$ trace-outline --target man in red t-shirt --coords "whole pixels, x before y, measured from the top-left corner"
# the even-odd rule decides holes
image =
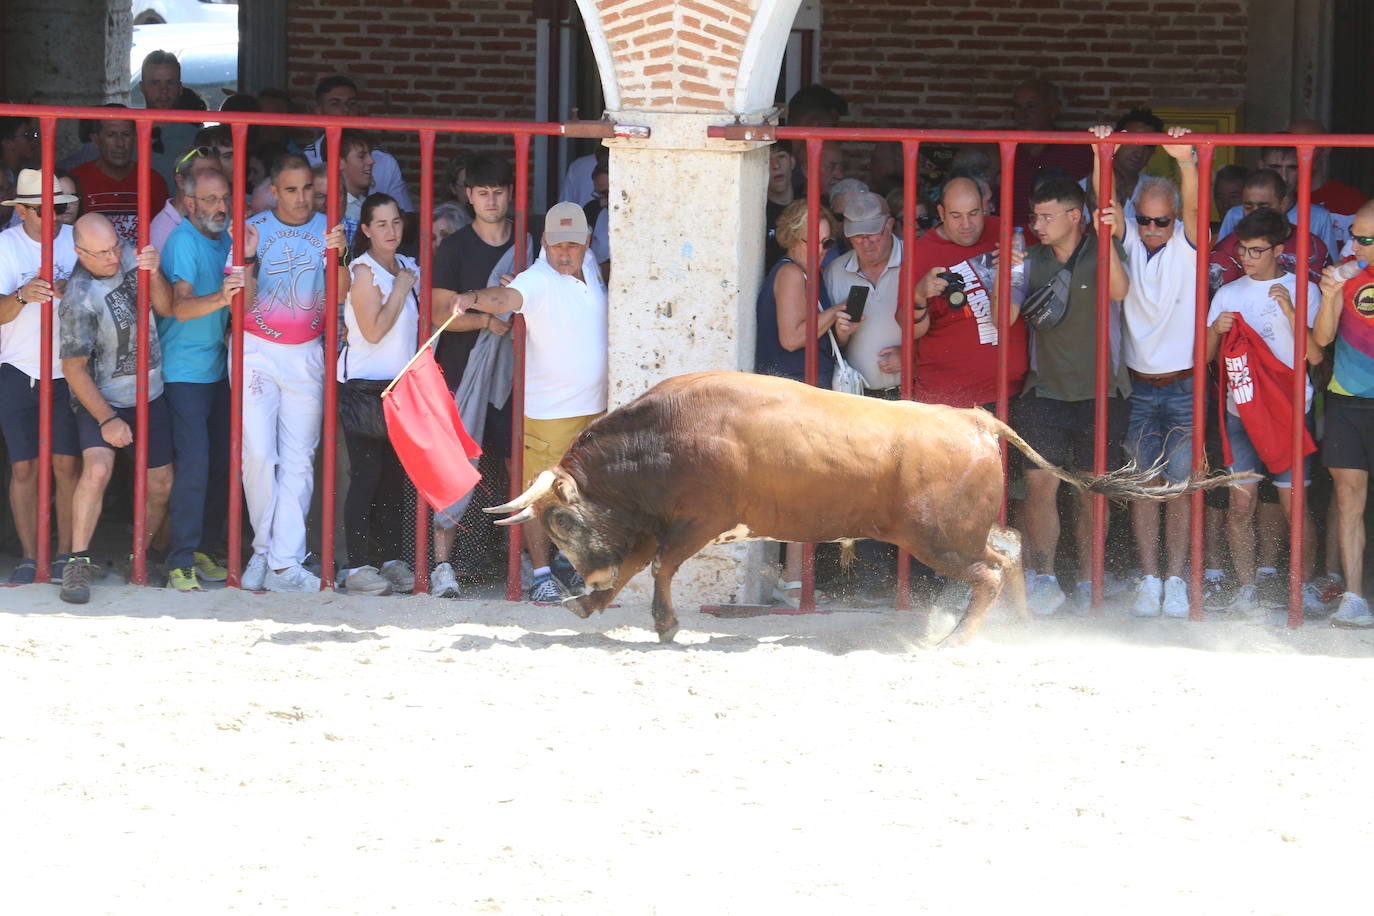
[[[1275,172],[1261,168],[1250,175],[1245,182],[1242,193],[1242,206],[1246,215],[1265,208],[1286,214],[1293,204],[1290,192],[1281,177]],[[1246,275],[1238,249],[1239,241],[1233,232],[1217,242],[1209,257],[1209,294],[1214,296],[1220,287]],[[1323,268],[1332,261],[1326,245],[1314,234],[1309,233],[1309,280],[1319,282]],[[1279,265],[1289,273],[1296,273],[1296,243],[1290,235],[1290,241],[1285,244]],[[1290,223],[1290,234],[1295,233],[1297,228]]]
[[[941,403],[957,407],[990,406],[997,398],[998,335],[992,259],[986,256],[997,248],[1000,221],[986,214],[978,184],[971,177],[953,177],[943,186],[937,208],[941,223],[915,246],[914,271],[918,279],[913,299],[917,345],[915,381],[916,399],[929,403]],[[1028,367],[1027,330],[1012,302],[1008,339],[1009,353],[1008,396],[1019,393]],[[964,278],[966,303],[955,309],[944,294],[948,283],[937,274],[952,272]]]
[[[1052,167],[1063,169],[1076,182],[1089,176],[1095,157],[1089,144],[1017,144],[1012,175],[1014,186],[1012,217],[1014,226],[1027,226],[1031,207],[1029,203],[1037,173],[1042,169]],[[1050,82],[1036,79],[1023,83],[1014,90],[1012,104],[1012,119],[1017,130],[1048,131],[1057,130],[1056,121],[1062,108],[1062,97],[1059,88]]]
[[[83,196],[82,212],[97,212],[106,216],[114,226],[121,239],[129,245],[137,246],[138,212],[138,176],[134,158],[136,146],[133,121],[103,120],[91,135],[97,150],[97,158],[72,170],[81,187]],[[149,176],[150,194],[146,205],[150,221],[164,206],[168,197],[166,184],[161,175],[152,169]]]

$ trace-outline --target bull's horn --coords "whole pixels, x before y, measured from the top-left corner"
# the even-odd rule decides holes
[[[501,514],[523,509],[530,506],[551,491],[556,478],[553,472],[548,469],[539,474],[535,480],[525,492],[512,501],[497,507],[486,508],[482,511],[492,514]]]
[[[534,517],[534,511],[533,507],[526,507],[518,513],[504,518],[495,520],[494,524],[502,526],[507,526],[514,525],[526,522]]]

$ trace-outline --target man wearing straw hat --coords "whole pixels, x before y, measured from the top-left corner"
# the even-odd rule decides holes
[[[528,331],[526,352],[524,478],[522,485],[527,488],[539,473],[556,465],[577,435],[607,410],[608,336],[607,296],[594,257],[589,255],[590,233],[582,206],[562,201],[547,212],[541,257],[506,286],[461,293],[453,299],[453,312],[473,310],[497,314],[517,311],[525,316]],[[548,536],[536,519],[525,526],[527,550],[534,569],[529,599],[539,604],[560,602],[563,593],[553,574],[568,586],[574,583],[572,565],[558,552],[550,564]]]
[[[61,296],[77,261],[72,229],[59,218],[77,198],[63,193],[57,180],[52,180],[54,209],[52,254],[54,285],[40,276],[42,256],[41,175],[36,169],[23,169],[18,175],[15,198],[3,201],[3,206],[12,207],[22,222],[0,233],[0,348],[0,424],[11,465],[10,503],[22,549],[22,560],[9,577],[9,584],[26,584],[35,581],[38,463],[39,391],[42,305]],[[80,467],[75,420],[68,406],[69,396],[58,354],[58,320],[55,300],[52,321],[52,460],[57,502],[58,555],[52,560],[56,579],[70,551],[72,497]]]

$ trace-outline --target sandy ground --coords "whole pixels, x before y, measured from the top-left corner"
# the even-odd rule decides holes
[[[1102,619],[994,620],[972,648],[937,652],[922,649],[923,615],[874,612],[723,620],[687,611],[677,647],[657,646],[645,607],[623,607],[584,623],[558,608],[421,598],[269,597],[222,591],[184,595],[102,583],[86,610],[63,606],[49,586],[0,590],[0,768],[6,786],[0,806],[0,906],[10,914],[290,912],[294,914],[461,913],[577,914],[860,913],[1367,913],[1373,806],[1374,635],[1312,626],[1293,632],[1261,623]]]

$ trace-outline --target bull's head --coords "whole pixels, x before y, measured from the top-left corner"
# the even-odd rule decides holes
[[[483,510],[493,514],[508,514],[507,518],[496,520],[497,525],[512,525],[538,518],[551,540],[583,577],[591,590],[609,589],[615,585],[619,566],[628,552],[629,544],[620,542],[619,526],[607,525],[603,510],[582,496],[575,480],[562,467],[541,472],[528,489],[511,502]]]

